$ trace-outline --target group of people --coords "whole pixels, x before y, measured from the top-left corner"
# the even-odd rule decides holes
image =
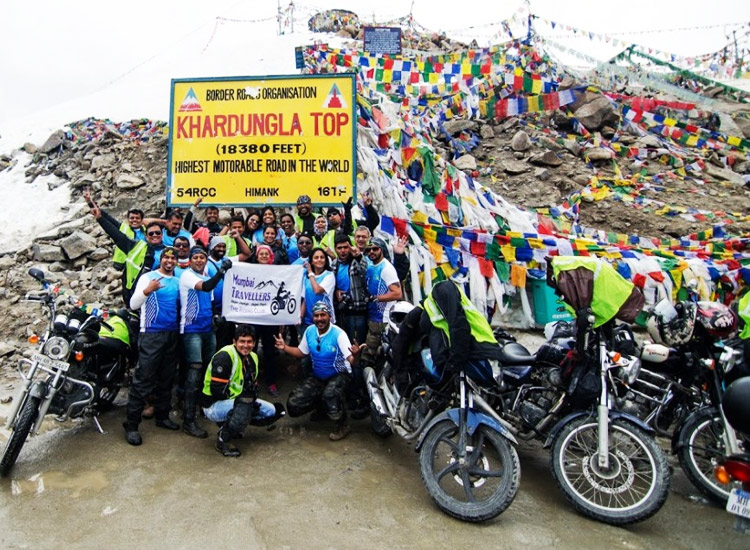
[[[209,434],[198,423],[198,411],[220,425],[215,448],[225,456],[239,456],[240,452],[231,442],[249,425],[270,425],[287,413],[292,417],[312,413],[311,418],[329,418],[336,424],[329,439],[340,440],[349,434],[348,411],[355,417],[369,415],[369,405],[361,369],[375,362],[389,307],[403,296],[401,282],[409,271],[405,237],[394,244],[392,262],[386,241],[371,235],[380,220],[368,197],[364,197],[364,219],[353,220],[351,199],[341,210],[332,206],[324,213],[315,213],[309,196],[299,196],[295,211],[278,215],[273,207],[243,212],[233,210],[228,224],[221,224],[217,207],[201,208],[199,199],[185,215],[178,209],[168,210],[163,217],[146,218],[140,209],[131,209],[122,223],[98,206],[87,190],[84,195],[94,217],[115,245],[113,261],[122,271],[122,293],[126,306],[139,311],[138,361],[129,393],[124,429],[127,442],[134,446],[143,443],[138,428],[145,411],[152,406],[157,427],[176,431],[181,427],[170,418],[175,380],[183,411],[182,431],[193,437],[204,438]],[[237,261],[274,265],[301,265],[305,272],[299,327],[233,324],[221,317],[223,276]],[[271,398],[279,395],[276,374],[276,358],[280,352],[302,360],[302,381],[291,391],[286,406],[259,399],[261,374]],[[255,352],[260,343],[262,358]]]

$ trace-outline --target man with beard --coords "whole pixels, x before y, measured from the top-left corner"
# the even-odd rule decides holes
[[[179,326],[179,282],[174,273],[177,257],[174,249],[166,246],[161,254],[159,269],[145,274],[141,276],[133,291],[130,306],[133,310],[140,309],[141,328],[138,341],[139,349],[139,361],[129,391],[126,420],[123,424],[127,442],[131,445],[141,445],[142,439],[138,429],[147,396],[153,395],[156,421],[156,426],[175,431],[180,427],[169,418],[171,407],[171,392],[177,365],[177,350]]]
[[[315,216],[312,211],[312,203],[310,197],[307,195],[300,195],[297,200],[297,214],[295,217],[295,225],[296,229],[299,234],[306,234],[310,235],[314,234],[314,228]]]
[[[185,216],[184,221],[184,227],[192,234],[201,228],[206,228],[209,240],[219,234],[223,228],[218,222],[219,216],[219,211],[218,207],[212,206],[205,207],[205,221],[201,222],[196,219],[199,211],[199,206],[204,199],[199,197]]]
[[[386,257],[388,253],[385,241],[379,238],[372,238],[366,249],[371,264],[367,269],[365,276],[365,283],[369,297],[368,314],[368,333],[366,342],[367,346],[362,357],[363,367],[374,365],[378,348],[385,325],[384,321],[393,302],[402,299],[402,291],[397,272],[392,264]]]
[[[321,300],[313,308],[313,325],[309,326],[303,335],[299,347],[293,347],[286,345],[281,335],[275,336],[276,348],[299,359],[309,355],[312,361],[312,373],[303,380],[291,393],[287,402],[287,409],[290,416],[298,417],[315,410],[310,419],[327,417],[335,422],[335,430],[328,435],[331,441],[343,440],[352,430],[347,423],[346,406],[346,392],[352,378],[352,367],[361,348],[356,342],[352,344],[344,331],[331,323],[332,312],[329,304]]]
[[[181,275],[179,284],[181,309],[180,332],[182,336],[184,357],[188,368],[185,380],[185,393],[183,411],[183,431],[189,435],[200,438],[206,438],[208,433],[197,424],[196,411],[198,394],[202,386],[203,370],[208,364],[216,349],[216,339],[213,329],[212,292],[216,287],[232,264],[230,260],[224,258],[215,274],[209,278],[206,271],[207,255],[204,249],[196,246],[190,252],[190,267]]]

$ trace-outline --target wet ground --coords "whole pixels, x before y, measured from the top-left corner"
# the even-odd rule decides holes
[[[509,509],[496,519],[480,525],[463,523],[440,513],[423,488],[413,447],[395,436],[382,440],[371,433],[368,421],[353,422],[352,435],[340,442],[328,441],[329,423],[284,418],[274,432],[252,427],[238,444],[244,455],[238,459],[224,458],[213,449],[216,428],[203,421],[211,435],[203,441],[155,427],[152,420],[142,423],[143,445],[135,448],[125,444],[121,423],[124,412],[121,407],[100,417],[107,434],[101,436],[90,421],[60,424],[46,419],[44,433],[28,441],[9,477],[0,481],[0,548],[140,548],[343,548],[510,548],[741,549],[750,548],[750,538],[732,532],[732,519],[724,510],[702,501],[679,469],[674,472],[671,495],[663,509],[652,519],[628,528],[616,528],[588,520],[573,512],[557,489],[549,471],[547,452],[535,445],[520,448],[522,472],[520,492]],[[8,432],[0,430],[2,444]],[[0,394],[9,393],[5,383]],[[6,409],[0,407],[0,422]]]

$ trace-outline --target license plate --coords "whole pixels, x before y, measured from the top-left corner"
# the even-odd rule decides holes
[[[52,359],[42,354],[35,353],[31,355],[31,360],[40,364],[48,368],[52,368],[67,372],[69,365],[67,362]]]
[[[730,493],[726,506],[726,510],[731,513],[746,518],[750,518],[750,492],[743,491],[738,488],[734,488]]]

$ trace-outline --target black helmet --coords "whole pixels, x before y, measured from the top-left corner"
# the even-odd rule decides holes
[[[736,380],[729,385],[724,395],[722,402],[722,409],[730,425],[739,431],[750,436],[750,376],[746,376]]]

